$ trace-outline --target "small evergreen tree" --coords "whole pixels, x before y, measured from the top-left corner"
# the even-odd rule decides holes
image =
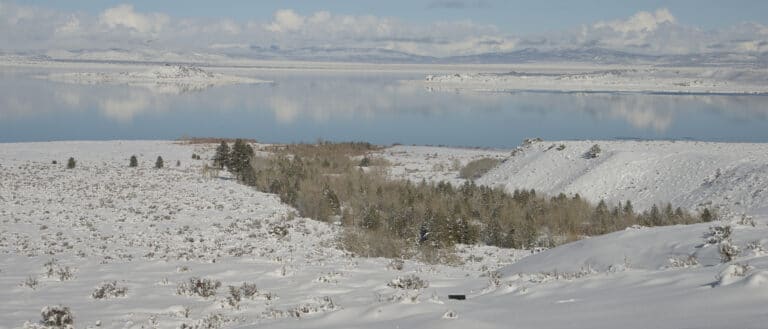
[[[136,156],[134,155],[132,155],[129,162],[129,167],[136,167],[138,166],[138,162]]]
[[[221,169],[224,169],[224,167],[229,165],[231,153],[230,155],[230,149],[226,141],[221,141],[220,145],[216,148],[216,152],[213,159],[215,166]]]
[[[68,160],[67,164],[67,168],[70,169],[71,169],[75,168],[76,164],[76,160],[72,157],[71,156]]]
[[[159,169],[162,168],[163,168],[164,164],[163,160],[161,156],[158,156],[158,157],[155,164],[155,168]]]
[[[240,179],[245,171],[250,169],[250,160],[254,155],[254,151],[251,146],[241,139],[237,139],[235,142],[229,155],[229,160],[227,166],[230,172],[234,173]]]
[[[176,165],[178,167],[182,166],[181,165],[181,164],[180,160],[177,160]]]

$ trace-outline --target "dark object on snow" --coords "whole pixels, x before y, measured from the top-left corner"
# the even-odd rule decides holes
[[[460,300],[464,300],[466,299],[466,295],[460,294],[451,294],[453,295],[448,295],[448,299]]]

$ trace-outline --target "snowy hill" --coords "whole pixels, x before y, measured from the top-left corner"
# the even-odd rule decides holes
[[[768,202],[768,144],[649,141],[564,141],[560,142],[537,142],[521,148],[505,162],[479,179],[477,183],[495,186],[500,185],[510,190],[518,188],[532,188],[545,193],[579,193],[584,197],[595,202],[602,199],[614,204],[620,201],[631,200],[637,209],[646,209],[655,203],[670,202],[674,205],[694,210],[706,207],[720,209],[723,215],[732,214],[765,212]],[[596,143],[603,151],[594,159],[585,158],[584,154]]]

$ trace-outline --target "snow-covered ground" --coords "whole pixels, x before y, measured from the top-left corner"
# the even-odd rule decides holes
[[[464,73],[429,75],[422,82],[428,89],[449,91],[462,90],[502,92],[517,91],[593,92],[635,92],[701,94],[721,93],[726,94],[768,94],[768,70],[761,68],[696,67],[672,67],[656,66],[650,67],[629,66],[612,69],[575,71],[567,66],[562,69],[531,70],[521,66],[522,70],[500,73]]]
[[[484,157],[501,159],[505,161],[477,180],[478,184],[504,187],[510,192],[516,189],[531,189],[551,195],[562,193],[572,195],[576,193],[596,203],[602,199],[612,204],[631,200],[636,210],[648,209],[654,204],[669,202],[688,210],[716,209],[725,217],[768,213],[768,144],[750,143],[722,143],[679,141],[537,141],[510,151],[410,146],[398,146],[384,150],[381,155],[392,163],[391,175],[396,178],[404,178],[416,181],[449,181],[456,185],[464,182],[458,177],[460,168],[471,160]],[[593,159],[585,158],[585,153],[596,143],[602,150],[599,156]]]
[[[271,328],[755,328],[764,328],[768,317],[764,307],[768,301],[768,222],[764,216],[737,221],[654,228],[633,228],[535,253],[478,246],[457,248],[463,265],[438,266],[406,261],[402,270],[394,269],[389,260],[357,258],[335,248],[339,228],[309,219],[291,217],[293,210],[272,196],[238,184],[224,175],[203,175],[202,165],[212,157],[214,145],[194,145],[160,141],[0,143],[0,328],[39,327],[41,308],[62,304],[71,308],[76,328],[241,328],[267,326]],[[592,142],[563,142],[567,147],[559,152],[540,142],[520,151],[505,164],[545,157],[556,152],[574,159],[564,167],[578,166],[577,161],[607,162],[625,152],[652,157],[666,151],[674,160],[676,152],[699,150],[698,162],[707,162],[717,150],[730,150],[745,157],[751,152],[765,154],[759,145],[737,144],[634,142],[599,142],[605,153],[591,161],[578,157]],[[504,156],[510,152],[401,146],[389,150],[392,164],[412,169],[404,175],[427,175],[426,179],[449,178],[453,162],[465,163],[480,156]],[[209,297],[185,294],[193,276],[221,282],[221,286]],[[741,250],[730,263],[722,263],[719,248],[734,244]],[[397,289],[412,274],[429,284],[421,289]],[[116,287],[100,299],[98,288],[115,281]],[[162,156],[167,167],[154,170],[155,157]],[[130,155],[138,156],[139,168],[128,168]],[[64,168],[70,155],[78,161],[75,169]],[[448,294],[466,294],[466,301],[450,300]],[[677,171],[659,172],[667,177],[681,174]],[[611,172],[619,176],[638,169]],[[193,153],[202,155],[203,160],[190,159]],[[689,163],[678,159],[674,162],[684,167]],[[719,177],[729,177],[724,166]],[[730,226],[730,234],[719,228]]]
[[[473,160],[484,158],[504,159],[509,156],[509,151],[504,150],[457,148],[426,146],[404,146],[400,145],[387,148],[376,154],[387,160],[390,166],[389,174],[392,179],[405,179],[417,182],[424,180],[428,182],[434,182],[445,181],[455,185],[463,184],[465,180],[459,177],[459,170]]]
[[[287,327],[302,326],[313,319],[322,322],[328,313],[369,310],[372,316],[351,326],[404,317],[403,310],[419,313],[430,312],[438,319],[451,307],[446,302],[448,293],[484,290],[489,279],[482,274],[513,262],[528,252],[484,247],[459,248],[459,255],[467,263],[455,267],[423,265],[406,260],[403,270],[388,269],[389,260],[355,258],[336,248],[338,228],[309,219],[291,219],[293,210],[274,197],[241,185],[223,175],[208,179],[202,172],[203,163],[212,156],[214,145],[192,145],[158,141],[113,141],[109,142],[64,142],[0,144],[0,324],[2,328],[33,327],[40,319],[41,308],[60,304],[71,308],[77,328],[177,328],[184,324],[206,328],[272,325],[283,321]],[[223,283],[216,293],[208,298],[178,294],[178,286],[194,277],[209,278]],[[388,287],[390,281],[412,273],[429,282],[430,287],[419,292]],[[98,299],[91,297],[97,287],[113,281],[128,290],[126,296]],[[243,289],[240,302],[229,304],[229,285],[241,287],[243,283],[254,284],[259,292],[247,298]],[[156,156],[163,156],[166,168],[153,169]],[[130,155],[138,156],[139,168],[128,168]],[[70,155],[78,161],[75,169],[64,168]],[[203,160],[192,160],[192,153],[203,155]],[[344,321],[333,327],[349,326]]]

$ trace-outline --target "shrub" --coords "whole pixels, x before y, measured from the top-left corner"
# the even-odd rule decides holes
[[[37,278],[32,276],[28,276],[26,280],[22,283],[22,286],[25,286],[30,288],[34,290],[39,286],[39,282]]]
[[[95,299],[106,299],[111,298],[122,297],[126,295],[128,289],[125,287],[119,287],[116,281],[112,281],[103,283],[95,289],[91,295]]]
[[[410,290],[417,290],[429,287],[429,283],[425,280],[424,280],[413,274],[405,276],[400,276],[393,280],[387,283],[387,286],[397,289]]]
[[[71,156],[68,160],[67,165],[67,169],[74,169],[76,165],[76,160],[72,157]]]
[[[404,261],[401,259],[392,259],[389,263],[387,267],[388,269],[400,271],[403,270],[404,266]]]
[[[500,163],[500,160],[491,158],[483,158],[481,159],[473,160],[463,167],[459,172],[459,176],[460,178],[473,180],[479,178],[486,173],[495,167]]]
[[[360,167],[367,167],[371,165],[371,160],[369,157],[365,156],[361,159],[361,160],[359,164]]]
[[[181,165],[181,164],[180,160],[177,160],[176,165],[176,167],[180,167]]]
[[[136,156],[134,155],[130,156],[129,167],[136,167],[138,166],[138,162]]]
[[[206,278],[192,277],[186,281],[181,283],[177,286],[177,294],[181,295],[194,296],[198,296],[206,298],[216,295],[217,289],[221,286],[221,282],[214,280]]]
[[[705,236],[705,240],[707,244],[717,244],[722,242],[730,240],[731,235],[732,233],[732,229],[730,225],[726,225],[722,226],[714,226],[710,227],[708,232]]]
[[[562,144],[558,145],[556,149],[557,151],[561,151],[565,149],[566,148],[565,144]]]
[[[669,261],[671,265],[671,267],[678,268],[686,268],[695,266],[699,265],[699,261],[695,255],[689,255],[685,256],[669,258]]]
[[[600,155],[602,151],[598,144],[594,144],[584,155],[584,157],[588,159],[592,159],[596,158]]]
[[[69,307],[58,305],[56,306],[48,306],[44,307],[41,311],[41,318],[42,316],[41,324],[51,327],[60,328],[67,328],[73,326],[74,322],[74,317],[69,308]]]
[[[155,168],[159,169],[162,168],[163,168],[164,164],[163,158],[160,156],[158,156],[156,161],[155,164]]]
[[[740,254],[740,250],[737,246],[732,244],[730,240],[724,240],[719,245],[719,251],[721,258],[721,262],[726,263],[731,262],[734,258]]]

